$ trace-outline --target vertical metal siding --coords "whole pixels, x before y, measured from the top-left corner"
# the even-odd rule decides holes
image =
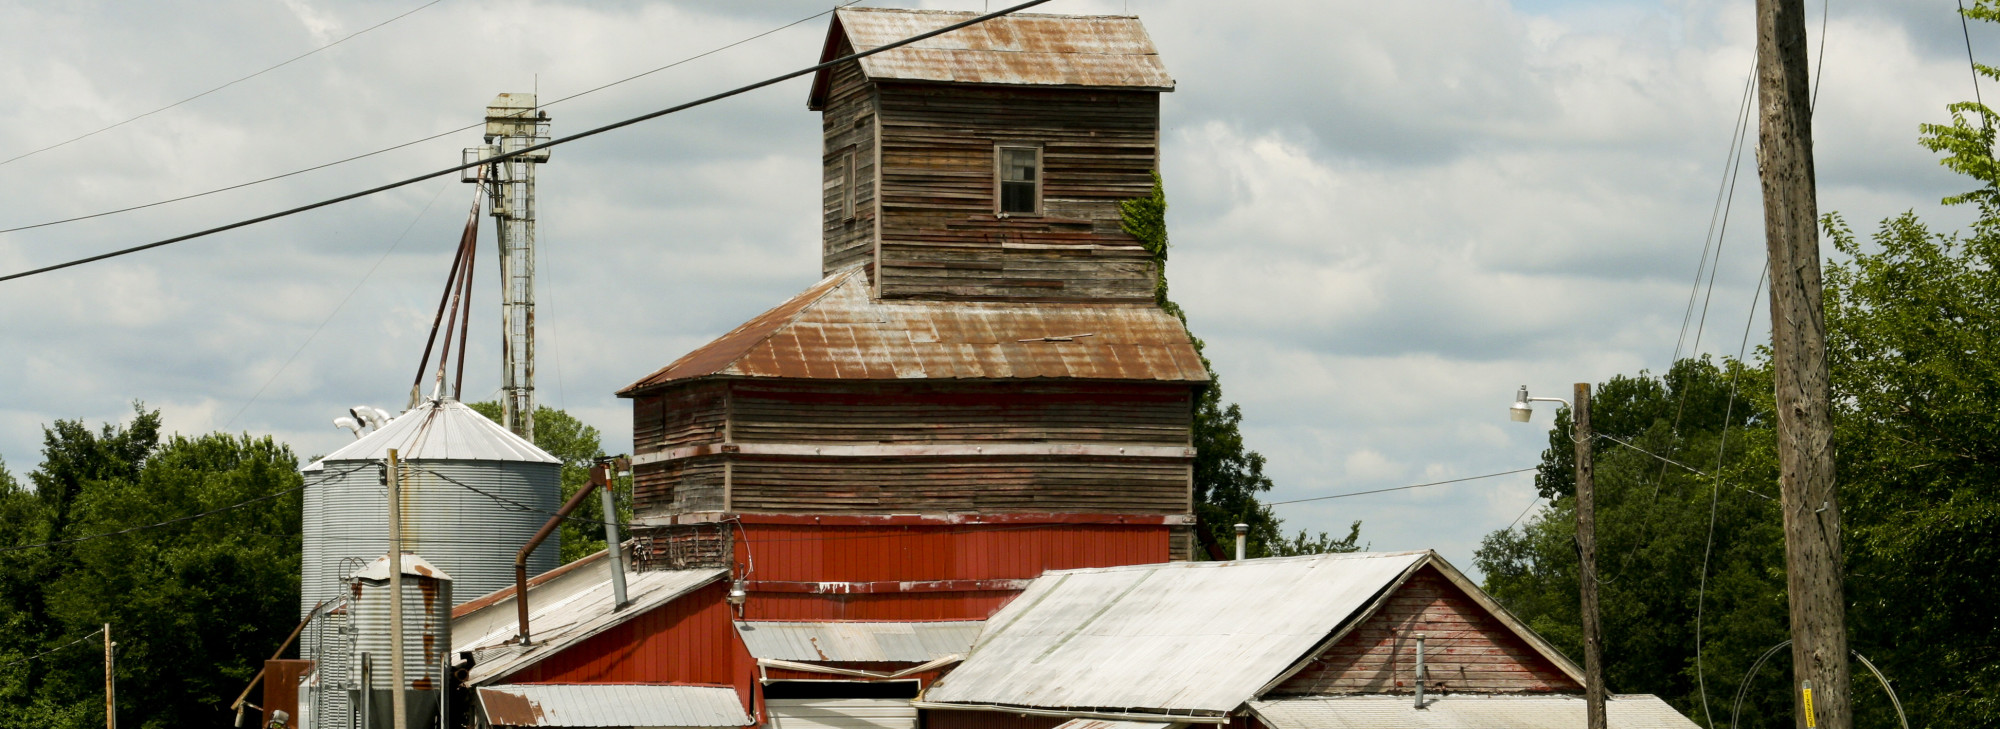
[[[818,582],[855,582],[892,580],[1031,579],[1049,570],[1159,563],[1169,561],[1171,526],[1124,524],[836,526],[749,523],[738,530],[737,555],[739,574],[755,560],[754,580]]]
[[[744,693],[747,679],[738,668],[749,661],[734,633],[731,610],[725,601],[727,585],[719,581],[570,647],[508,678],[507,683],[668,683],[736,685]]]

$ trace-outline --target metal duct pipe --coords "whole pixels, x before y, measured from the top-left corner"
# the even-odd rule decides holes
[[[1415,708],[1420,709],[1425,708],[1425,636],[1422,632],[1414,635],[1416,642],[1415,680]]]
[[[602,517],[605,534],[608,564],[611,572],[611,581],[614,597],[614,611],[623,609],[627,603],[627,591],[622,550],[622,540],[619,533],[614,494],[606,474],[604,487],[599,491],[601,502]],[[621,474],[629,469],[629,459],[621,457],[609,461]]]
[[[517,553],[514,564],[516,597],[519,629],[518,636],[521,646],[531,645],[527,589],[526,563],[529,556],[543,541],[557,530],[563,520],[581,504],[603,482],[605,466],[600,464],[591,467],[589,480],[565,503]]]
[[[1239,561],[1246,559],[1247,553],[1247,533],[1249,526],[1245,523],[1238,523],[1233,526],[1236,535],[1235,554],[1235,559]]]

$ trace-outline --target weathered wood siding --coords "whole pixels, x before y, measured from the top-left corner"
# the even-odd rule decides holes
[[[856,263],[872,261],[877,206],[875,193],[876,161],[876,102],[874,88],[862,75],[857,63],[851,62],[831,69],[829,98],[823,112],[823,276]],[[849,180],[855,187],[853,192],[854,208],[851,217],[844,211]],[[839,42],[838,55],[851,54],[852,46],[844,39]]]
[[[1304,670],[1270,692],[1271,696],[1406,693],[1414,692],[1415,633],[1425,634],[1428,690],[1439,692],[1498,693],[1579,693],[1583,689],[1434,569],[1426,567],[1391,595],[1379,611],[1322,654]]]
[[[880,129],[881,191],[878,285],[883,297],[1010,298],[1097,300],[1144,300],[1152,296],[1154,266],[1148,253],[1121,228],[1118,201],[1149,195],[1157,160],[1158,92],[927,84],[881,82],[873,85]],[[1042,216],[996,216],[995,147],[1001,143],[1042,147]]]
[[[1181,446],[1190,445],[1192,389],[1184,385],[1107,383],[869,382],[822,383],[737,381],[732,386],[732,431],[736,442],[896,444],[1075,442]]]
[[[831,513],[933,513],[945,511],[1189,514],[1192,460],[1190,456],[1122,455],[1114,449],[1191,447],[1193,389],[1185,383],[817,381],[711,380],[657,390],[634,399],[634,454],[653,456],[677,449],[707,446],[703,454],[635,465],[635,510],[640,517],[712,511]],[[828,446],[939,446],[944,454],[792,455],[732,451],[763,444],[796,445],[806,449]],[[1100,455],[981,454],[972,450],[993,444],[1085,444],[1113,452]]]

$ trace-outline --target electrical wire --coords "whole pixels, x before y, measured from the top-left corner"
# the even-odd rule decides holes
[[[1531,510],[1542,501],[1542,497],[1538,494],[1530,503],[1510,524],[1507,528],[1501,531],[1511,531],[1525,516]]]
[[[255,392],[249,400],[221,427],[225,432],[260,398],[262,393],[280,376],[315,339],[352,298],[386,259],[395,252],[400,245],[428,211],[451,185],[447,185],[441,188],[385,251],[292,354]]]
[[[1737,358],[1738,368],[1731,375],[1729,396],[1725,411],[1724,426],[1718,439],[1715,484],[1712,489],[1711,505],[1698,591],[1695,640],[1698,686],[1702,701],[1704,717],[1710,728],[1715,727],[1706,692],[1703,641],[1705,609],[1705,590],[1713,544],[1722,468],[1729,420],[1733,415],[1733,409],[1737,396],[1738,377],[1742,369],[1740,363],[1747,350],[1747,343],[1769,268],[1767,255],[1766,264],[1754,288],[1752,300]]]
[[[495,163],[591,137],[653,119],[729,98],[918,42],[1049,2],[1051,0],[1028,0],[1020,4],[862,51],[681,104],[632,117],[567,136],[528,146],[481,160],[469,162],[351,193],[187,234],[25,271],[0,276],[0,282],[8,281],[135,253],[265,222],[396,189],[429,179],[453,174],[463,170]]]
[[[1980,88],[1978,66],[1974,58],[1973,51],[1969,35],[1969,24],[1966,18],[1963,0],[1959,0],[1958,4],[1962,30],[1966,47],[1969,67],[1971,72],[1976,101],[1982,109],[1982,124],[1990,127],[1990,120],[1986,115]]]
[[[376,24],[279,63],[178,101],[75,137],[8,158],[0,161],[1,166],[76,142],[179,106],[240,83],[257,77],[331,48],[353,38],[380,28],[443,1],[432,0],[424,4]]]
[[[279,180],[395,151],[481,127],[486,123],[482,121],[443,131],[411,141],[292,171],[168,199],[66,218],[0,229],[1,234],[52,226],[124,213],[193,199]],[[538,105],[538,108],[546,108],[716,54],[762,38],[823,16],[862,0],[849,0],[843,4],[725,45],[636,74]]]
[[[22,665],[57,652],[85,642],[101,634],[104,629],[100,628],[70,642],[35,655],[23,658],[4,664],[0,664],[0,669],[10,668],[18,665]]]
[[[1362,491],[1268,503],[1265,506],[1274,506],[1326,500],[1412,489],[1491,478],[1501,476],[1538,470],[1539,466],[1525,468],[1441,481]]]

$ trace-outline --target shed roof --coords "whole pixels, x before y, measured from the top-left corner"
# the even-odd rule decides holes
[[[516,622],[478,623],[471,614],[454,616],[453,652],[472,651],[476,659],[466,681],[469,686],[495,682],[583,641],[724,577],[725,569],[703,569],[626,572],[628,602],[624,610],[614,608],[609,571],[593,570],[602,577],[581,588],[554,581],[529,587],[530,627],[535,644],[525,648],[512,641],[518,629]],[[465,634],[457,629],[460,625],[486,624],[494,626],[482,634]],[[542,589],[564,589],[564,593],[551,600],[536,600]]]
[[[924,705],[940,708],[1029,708],[1065,711],[1214,721],[1296,672],[1346,625],[1426,566],[1436,569],[1562,670],[1580,676],[1572,663],[1495,604],[1433,551],[1339,554],[1226,562],[1188,562],[1049,572],[1033,581],[1019,597],[990,618],[967,660],[925,693]]]
[[[983,621],[883,622],[846,621],[830,622],[759,621],[740,621],[735,624],[749,652],[754,658],[817,662],[925,662],[966,653],[980,633]]]
[[[858,266],[838,271],[791,299],[620,391],[623,397],[675,381],[714,375],[806,379],[1003,379],[1058,378],[1206,382],[1208,377],[1183,323],[1153,304],[889,300],[872,298],[865,269]]]
[[[1423,709],[1417,709],[1410,695],[1375,695],[1303,698],[1250,702],[1250,708],[1264,725],[1273,729],[1567,729],[1585,724],[1585,700],[1574,695],[1498,696],[1447,694],[1428,699]],[[1607,724],[1622,729],[1694,729],[1699,726],[1660,699],[1650,695],[1621,695],[1606,698]]]
[[[870,79],[987,84],[1143,89],[1169,92],[1175,87],[1141,22],[1134,16],[1090,16],[1015,13],[858,60],[863,74]],[[876,8],[844,8],[836,11],[820,61],[834,60],[844,38],[857,53],[977,17],[973,12]],[[821,70],[815,78],[808,108],[821,109],[826,98],[831,70]]]
[[[480,688],[478,694],[480,708],[491,724],[498,726],[531,727],[746,727],[757,723],[745,713],[734,688],[715,686],[629,684],[522,684]]]
[[[337,461],[378,461],[386,459],[388,449],[396,449],[401,460],[454,460],[517,461],[559,464],[560,460],[456,400],[427,399],[413,409],[393,418],[376,430],[300,469],[308,472],[321,470],[326,463]]]

